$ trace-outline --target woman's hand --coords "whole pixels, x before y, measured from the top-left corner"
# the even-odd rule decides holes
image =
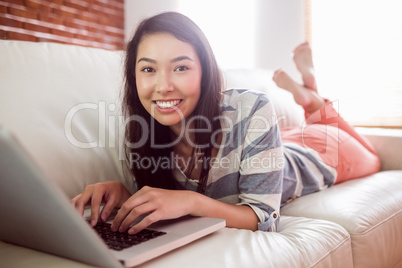
[[[115,207],[120,208],[111,226],[112,230],[123,232],[127,231],[131,234],[136,233],[146,228],[153,223],[161,220],[174,219],[187,215],[226,219],[227,227],[253,230],[257,229],[258,218],[252,209],[248,206],[243,206],[227,204],[192,191],[180,190],[167,190],[145,186],[140,190],[131,196],[122,183],[114,181],[99,183],[87,186],[81,194],[73,198],[71,202],[82,215],[86,204],[91,204],[91,225],[95,226],[98,220],[100,206],[103,200],[105,205],[100,214],[102,221],[105,221]],[[142,215],[146,215],[142,220],[130,228],[130,225],[134,223],[136,219]]]
[[[83,215],[85,206],[91,204],[91,225],[95,226],[98,221],[100,207],[102,202],[106,203],[105,204],[100,214],[101,220],[106,221],[112,211],[114,207],[121,207],[127,199],[129,199],[131,195],[122,183],[117,181],[108,181],[108,182],[92,184],[87,186],[82,193],[73,198],[71,202],[75,207],[78,212]]]
[[[167,190],[145,186],[133,195],[122,205],[115,218],[112,224],[112,231],[118,231],[123,232],[128,229],[130,234],[136,233],[147,227],[151,224],[160,220],[173,219],[192,213],[195,198],[198,194],[192,191],[176,190]],[[129,229],[131,224],[140,216],[145,214],[148,214],[138,223]]]

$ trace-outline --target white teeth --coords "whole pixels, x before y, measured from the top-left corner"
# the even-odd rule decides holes
[[[161,108],[171,108],[177,105],[182,101],[180,100],[176,100],[172,101],[155,101],[156,104]]]

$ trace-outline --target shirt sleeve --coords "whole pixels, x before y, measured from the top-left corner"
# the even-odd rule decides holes
[[[258,229],[264,231],[276,231],[279,220],[283,177],[283,171],[285,163],[281,138],[276,115],[272,104],[266,95],[260,94],[252,106],[244,109],[249,111],[249,115],[242,120],[246,120],[244,126],[242,150],[240,164],[239,194],[240,202],[238,205],[247,205],[251,207],[259,218]]]

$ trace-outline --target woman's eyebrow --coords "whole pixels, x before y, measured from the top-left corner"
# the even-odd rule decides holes
[[[178,57],[171,59],[170,62],[173,63],[184,60],[188,60],[193,61],[193,59],[188,56],[178,56]],[[145,57],[140,58],[137,62],[137,64],[142,61],[143,61],[155,64],[157,63],[157,61],[153,59]]]
[[[184,56],[180,56],[172,59],[171,62],[172,63],[184,60],[188,60],[193,61],[193,59],[188,56],[182,55]]]
[[[144,57],[140,58],[137,62],[137,64],[142,61],[143,61],[156,64],[158,62],[155,60],[150,58]]]

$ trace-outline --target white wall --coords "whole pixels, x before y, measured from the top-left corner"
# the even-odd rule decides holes
[[[177,9],[176,4],[176,0],[125,0],[125,38],[127,42],[132,36],[138,23],[142,20],[150,16],[166,11],[174,11]]]
[[[255,6],[256,14],[253,18],[254,20],[252,29],[241,29],[237,26],[235,30],[230,31],[226,28],[222,28],[220,40],[211,40],[206,30],[204,31],[211,42],[212,47],[214,48],[213,41],[225,44],[229,49],[238,43],[244,35],[251,36],[247,31],[254,31],[253,37],[254,49],[238,49],[233,57],[240,60],[234,62],[230,62],[229,65],[219,61],[220,57],[219,53],[225,53],[225,51],[215,51],[219,64],[225,68],[239,68],[243,67],[252,68],[264,68],[273,69],[278,67],[282,67],[288,71],[294,78],[299,79],[295,68],[291,60],[291,51],[296,45],[305,40],[304,17],[304,0],[249,0],[248,3],[252,1]],[[131,38],[136,26],[143,18],[165,11],[179,11],[190,17],[203,29],[195,16],[180,10],[180,0],[125,0],[125,27],[126,41]],[[223,0],[205,1],[207,0],[182,0],[189,1],[195,5],[204,5],[204,11],[207,6],[209,11],[201,15],[208,18],[207,22],[219,29],[219,27],[227,27],[227,23],[231,21],[235,25],[249,19],[245,17],[245,14],[239,14],[234,5],[244,5],[245,0],[232,0],[228,6],[222,7]],[[245,58],[249,59],[246,64],[241,65],[241,58]]]
[[[294,65],[291,59],[291,53],[294,47],[300,43],[305,41],[305,21],[304,0],[258,0],[258,9],[256,43],[257,58],[256,67],[274,69],[278,67],[282,67],[290,72],[290,74],[299,79]]]

